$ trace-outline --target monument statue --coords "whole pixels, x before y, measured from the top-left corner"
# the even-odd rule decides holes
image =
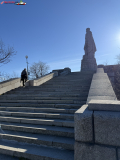
[[[81,63],[81,71],[92,71],[96,72],[97,68],[96,60],[94,56],[96,51],[96,48],[95,43],[93,38],[92,33],[90,30],[90,28],[87,28],[86,31],[85,39],[85,43],[84,47],[85,55],[84,54],[83,59]]]
[[[96,51],[96,48],[93,37],[92,36],[92,31],[91,33],[90,28],[87,28],[86,31],[85,42],[84,49],[85,51],[85,55],[90,56],[90,57],[94,55]]]

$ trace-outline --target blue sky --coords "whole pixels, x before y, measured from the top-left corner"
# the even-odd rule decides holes
[[[97,64],[102,64],[107,61],[109,65],[116,64],[116,55],[120,54],[120,0],[24,0],[27,4],[22,6],[18,6],[13,4],[0,4],[0,37],[6,46],[10,46],[14,48],[17,52],[16,56],[11,57],[11,61],[5,65],[0,64],[0,71],[11,74],[14,72],[20,76],[21,72],[26,66],[26,61],[25,56],[28,55],[29,66],[36,62],[41,61],[47,63],[50,67],[49,73],[50,72],[55,69],[62,69],[66,67],[70,67],[72,71],[80,71],[81,61],[84,54],[84,49],[86,28],[89,27],[92,32],[93,36],[96,46],[97,50],[95,56]]]

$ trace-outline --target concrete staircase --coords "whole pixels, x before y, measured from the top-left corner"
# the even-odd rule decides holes
[[[65,76],[58,76],[39,86],[20,87],[16,89],[10,91],[0,96],[0,122],[1,126],[0,135],[0,160],[4,159],[5,160],[17,160],[21,157],[33,160],[74,160],[74,112],[86,103],[87,98],[93,74],[86,74],[79,72],[72,72]]]

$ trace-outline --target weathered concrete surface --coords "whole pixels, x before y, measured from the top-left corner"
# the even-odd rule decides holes
[[[88,142],[92,142],[93,140],[93,128],[92,119],[93,111],[89,111],[88,109],[88,105],[83,105],[82,107],[75,112],[74,117],[74,122],[75,136],[75,140],[77,141]]]
[[[75,142],[74,150],[75,150],[74,156],[74,160],[117,160],[116,155],[116,149],[114,148],[109,148],[101,146],[96,145],[92,145],[83,143]]]
[[[103,111],[101,110],[108,111],[120,111],[120,101],[112,100],[91,100],[88,104],[88,105],[89,110],[96,110],[97,111],[98,110]]]
[[[116,112],[104,111],[94,111],[94,125],[95,139],[95,143],[97,143],[109,145],[116,146],[120,146],[120,112]]]

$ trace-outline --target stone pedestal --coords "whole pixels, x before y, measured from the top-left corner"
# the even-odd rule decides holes
[[[96,72],[97,70],[97,66],[96,59],[93,57],[91,57],[84,55],[82,60],[81,63],[81,72],[87,71],[91,71]]]

